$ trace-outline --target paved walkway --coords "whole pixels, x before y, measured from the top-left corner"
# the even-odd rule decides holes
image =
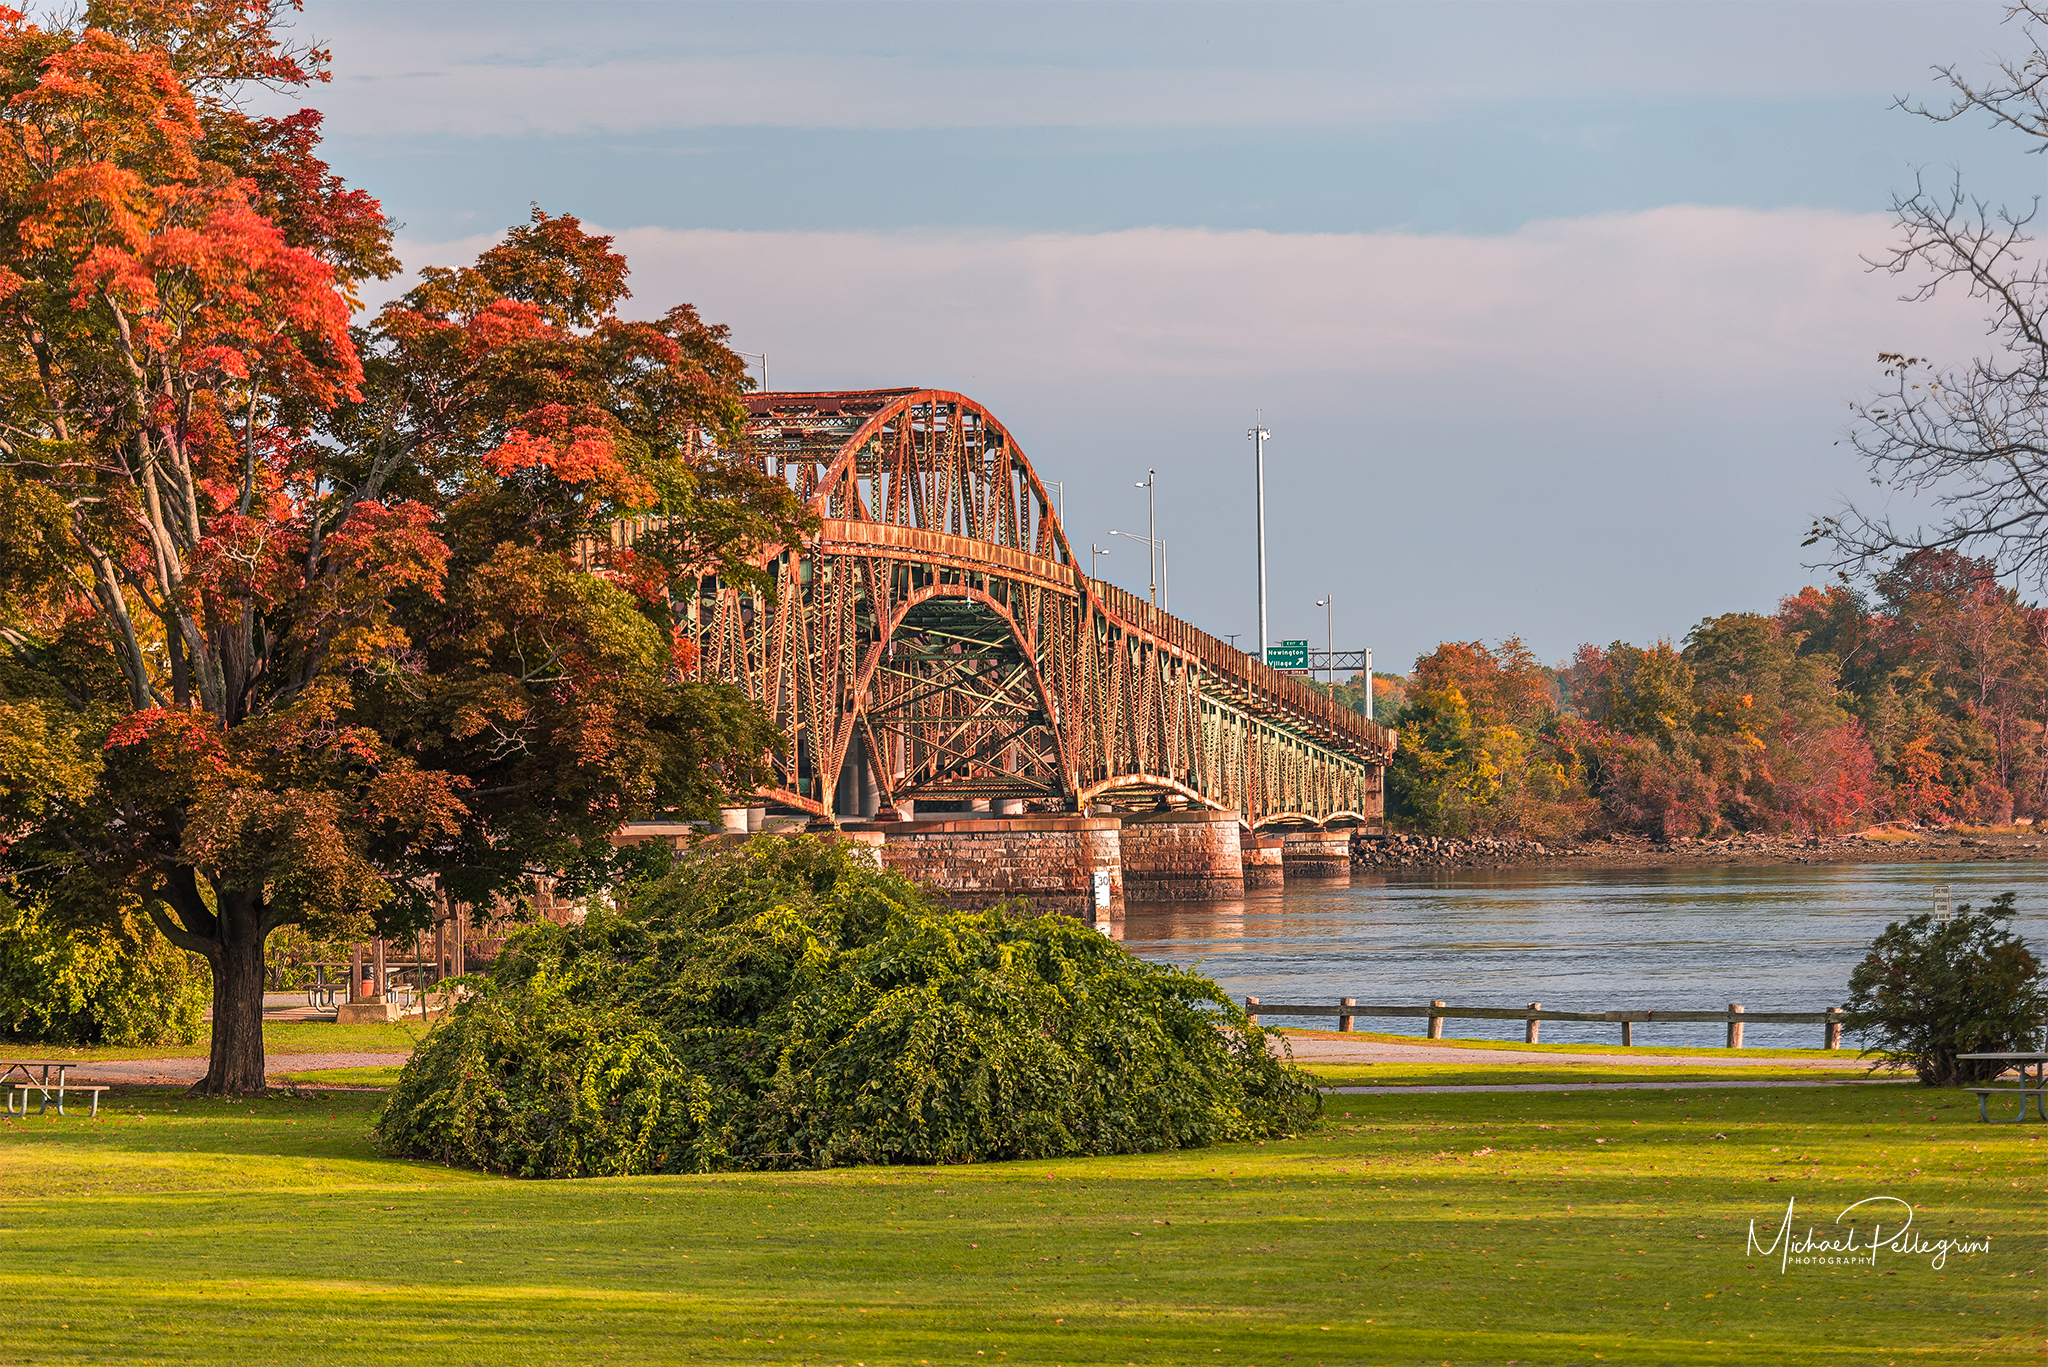
[[[1845,1070],[1862,1063],[1853,1051],[1843,1050],[1838,1059],[1797,1059],[1754,1057],[1720,1050],[1694,1054],[1588,1054],[1518,1050],[1485,1050],[1317,1036],[1287,1036],[1297,1061],[1325,1063],[1418,1063],[1466,1065],[1474,1069],[1527,1066],[1667,1067],[1693,1069],[1767,1068]],[[188,1085],[205,1076],[207,1058],[199,1057],[117,1060],[76,1064],[70,1074],[81,1081],[142,1085]],[[1600,1089],[1818,1085],[1793,1081],[1719,1082],[1590,1082],[1576,1083],[1384,1086],[1346,1086],[1324,1089],[1337,1094],[1379,1094],[1401,1092],[1568,1091]],[[410,1055],[397,1052],[338,1052],[268,1056],[267,1072],[274,1079],[287,1074],[350,1068],[402,1066]],[[1911,1079],[1877,1078],[1885,1082]]]
[[[1321,1089],[1325,1095],[1388,1095],[1408,1093],[1455,1093],[1576,1092],[1631,1090],[1668,1090],[1795,1087],[1849,1087],[1914,1083],[1918,1079],[1889,1077],[1860,1080],[1753,1080],[1602,1082],[1482,1085],[1342,1086]]]
[[[136,1085],[191,1085],[205,1076],[209,1061],[205,1057],[115,1060],[74,1064],[69,1077],[79,1081]],[[268,1056],[267,1076],[274,1081],[283,1075],[333,1069],[396,1066],[404,1065],[410,1054],[385,1052],[377,1053],[339,1053]]]
[[[1322,1063],[1456,1063],[1477,1067],[1496,1065],[1560,1065],[1593,1064],[1628,1067],[1739,1068],[1743,1067],[1845,1069],[1868,1065],[1854,1050],[1843,1050],[1833,1059],[1755,1057],[1740,1051],[1711,1050],[1694,1054],[1606,1053],[1573,1053],[1512,1049],[1505,1050],[1460,1048],[1424,1043],[1414,1044],[1287,1035],[1295,1060]]]

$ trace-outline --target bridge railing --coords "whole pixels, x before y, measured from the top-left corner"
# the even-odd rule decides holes
[[[1095,579],[1092,585],[1108,612],[1193,657],[1249,695],[1262,696],[1296,714],[1307,716],[1345,739],[1383,754],[1389,747],[1390,731],[1289,675],[1276,671],[1248,654],[1170,614],[1120,587]]]

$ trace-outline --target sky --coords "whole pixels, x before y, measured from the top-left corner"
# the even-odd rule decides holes
[[[1964,297],[1901,303],[1901,282],[1866,267],[1893,239],[1887,205],[1919,177],[2020,206],[2048,187],[2048,165],[1980,119],[1937,125],[1897,110],[1896,100],[1939,99],[1936,63],[1974,72],[2021,45],[1998,4],[1519,4],[599,3],[307,0],[301,28],[333,49],[333,83],[288,101],[323,109],[334,169],[384,200],[408,268],[464,262],[538,205],[615,234],[633,269],[634,313],[692,302],[784,390],[923,386],[961,390],[988,405],[1064,499],[1069,541],[1127,589],[1146,591],[1144,548],[1109,531],[1144,532],[1152,470],[1171,610],[1249,649],[1257,632],[1252,423],[1266,426],[1269,636],[1374,649],[1377,669],[1400,672],[1442,640],[1519,638],[1552,663],[1584,642],[1675,640],[1713,614],[1763,610],[1820,576],[1799,544],[1815,515],[1886,498],[1840,441],[1886,350],[1960,361],[1984,349],[1983,311]]]

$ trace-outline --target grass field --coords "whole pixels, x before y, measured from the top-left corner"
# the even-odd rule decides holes
[[[271,1085],[283,1087],[364,1087],[388,1088],[396,1085],[402,1070],[397,1066],[369,1066],[306,1070],[272,1069],[270,1077]]]
[[[1337,1097],[1312,1136],[1177,1154],[960,1167],[529,1183],[375,1157],[363,1136],[380,1096],[356,1093],[227,1105],[160,1093],[121,1095],[98,1120],[48,1118],[0,1123],[0,1287],[20,1314],[0,1343],[0,1362],[791,1363],[886,1367],[947,1363],[1148,1364],[1865,1364],[2040,1360],[2045,1128],[1978,1125],[1970,1097],[1889,1086],[1781,1090]],[[1870,1195],[1906,1200],[1929,1236],[1989,1237],[1989,1252],[1877,1256],[1877,1263],[1780,1266],[1745,1250],[1751,1220],[1770,1237],[1795,1198],[1801,1228]]]

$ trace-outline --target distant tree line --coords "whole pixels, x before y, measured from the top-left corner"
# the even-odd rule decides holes
[[[1377,690],[1376,717],[1400,732],[1400,746],[1387,780],[1390,824],[1427,833],[1563,837],[1628,832],[1658,837],[1843,831],[1882,821],[2000,823],[2048,813],[2048,613],[1997,582],[1993,563],[1942,549],[1908,554],[1865,589],[1811,586],[1784,600],[1775,614],[1731,613],[1700,621],[1679,644],[1583,646],[1561,667],[1545,667],[1520,640],[1447,642],[1419,660],[1406,680]],[[1362,712],[1362,688],[1355,682],[1338,690]]]

